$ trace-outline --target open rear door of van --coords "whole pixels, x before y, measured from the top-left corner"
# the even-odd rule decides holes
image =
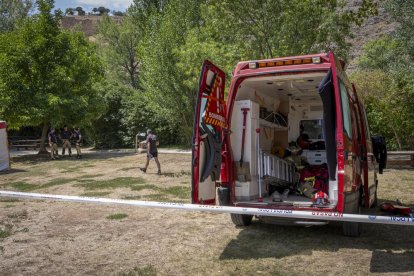
[[[192,157],[192,202],[200,204],[214,204],[216,192],[216,181],[219,181],[221,165],[221,155],[223,139],[223,131],[228,125],[225,118],[226,111],[226,107],[224,99],[225,81],[225,75],[223,71],[206,59],[203,64],[199,82],[199,87],[196,102],[193,134]]]

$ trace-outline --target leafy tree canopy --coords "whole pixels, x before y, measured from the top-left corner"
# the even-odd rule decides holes
[[[31,125],[42,125],[46,131],[49,124],[55,125],[68,124],[86,124],[100,112],[100,99],[93,84],[102,78],[101,64],[96,55],[94,49],[81,33],[64,31],[59,26],[61,15],[60,11],[56,11],[52,15],[53,1],[49,0],[38,0],[37,5],[39,13],[25,20],[21,27],[13,31],[0,35],[0,103],[0,115],[7,120],[12,128]]]
[[[412,123],[414,119],[414,47],[412,36],[414,33],[414,16],[413,14],[414,0],[388,0],[383,3],[386,9],[400,25],[394,34],[382,36],[378,39],[368,42],[364,47],[364,51],[358,62],[358,66],[359,70],[353,74],[353,78],[362,93],[363,98],[367,107],[369,121],[374,132],[384,135],[387,139],[391,149],[414,149],[414,126]]]
[[[13,29],[19,21],[27,17],[28,14],[31,10],[33,6],[33,0],[0,0],[0,32],[8,31]]]
[[[332,0],[327,1],[245,0],[180,1],[135,0],[128,11],[144,34],[142,81],[142,86],[151,108],[156,113],[164,116],[169,119],[170,124],[178,126],[188,144],[190,140],[193,120],[193,111],[200,67],[204,59],[208,58],[225,70],[229,76],[236,63],[241,60],[247,60],[313,53],[332,49],[341,57],[346,58],[349,46],[345,39],[351,35],[351,26],[377,11],[373,1],[364,1],[360,8],[352,13],[344,9],[344,2]]]

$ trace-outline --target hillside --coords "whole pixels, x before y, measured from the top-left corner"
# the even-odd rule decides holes
[[[352,45],[349,56],[349,61],[348,70],[352,71],[355,67],[356,60],[360,55],[363,49],[363,45],[367,42],[381,36],[382,35],[391,33],[395,30],[397,23],[392,21],[390,17],[383,8],[379,8],[379,12],[377,16],[372,17],[364,22],[361,26],[355,26],[353,29],[353,37],[348,40],[351,45]],[[65,16],[62,20],[62,26],[67,29],[73,28],[80,25],[80,29],[88,36],[94,36],[97,31],[97,24],[102,17],[98,16]],[[359,0],[352,0],[347,2],[347,9],[353,10],[357,8],[361,1]],[[116,17],[115,15],[116,20],[122,20],[122,17]]]

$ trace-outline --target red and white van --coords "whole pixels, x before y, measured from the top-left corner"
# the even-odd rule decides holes
[[[304,210],[328,213],[360,213],[362,207],[368,208],[376,204],[377,182],[376,164],[364,106],[359,100],[354,85],[350,83],[344,71],[344,63],[330,53],[239,62],[233,72],[227,99],[224,99],[226,81],[224,72],[209,61],[204,62],[199,82],[199,91],[195,111],[192,157],[192,203],[287,210]],[[315,171],[324,170],[326,178],[321,180],[324,184],[323,193],[327,199],[321,204],[315,204],[315,198],[297,191],[303,181],[301,173],[310,167]],[[343,228],[345,236],[357,236],[361,232],[359,223],[345,222]],[[252,216],[232,214],[232,221],[238,226],[251,224]],[[291,220],[295,223],[311,225],[325,222]],[[308,184],[315,185],[315,178],[307,178]]]

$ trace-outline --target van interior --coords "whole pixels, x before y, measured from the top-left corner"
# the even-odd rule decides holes
[[[310,207],[316,206],[312,199],[317,191],[323,191],[328,199],[320,207],[332,208],[336,206],[338,191],[336,180],[329,180],[325,144],[323,117],[324,107],[318,91],[318,86],[327,74],[322,72],[313,73],[271,76],[259,76],[245,79],[240,85],[237,90],[231,116],[231,144],[234,162],[235,174],[235,206],[251,205],[256,206],[264,205]]]

